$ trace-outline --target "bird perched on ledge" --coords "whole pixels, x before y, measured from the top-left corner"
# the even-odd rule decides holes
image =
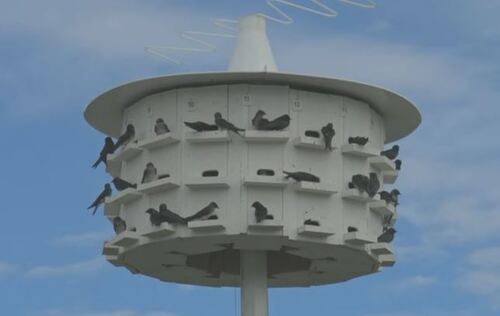
[[[310,182],[320,183],[320,178],[312,174],[304,172],[290,172],[284,171],[282,172],[286,175],[285,178],[287,179],[291,178],[296,181],[299,182],[303,181]]]
[[[214,202],[210,202],[208,205],[193,215],[186,218],[185,219],[187,222],[195,220],[206,219],[217,209],[219,208],[217,204]]]
[[[95,214],[99,206],[105,202],[106,197],[108,197],[112,195],[112,189],[110,184],[108,183],[107,182],[104,186],[104,189],[95,200],[87,209],[90,209],[94,207],[94,211],[93,211],[92,215],[96,215]]]
[[[218,129],[217,125],[214,125],[210,124],[200,121],[196,121],[194,122],[184,122],[185,125],[190,128],[198,132],[213,131],[219,130]]]
[[[118,191],[122,191],[128,188],[132,188],[136,189],[137,188],[137,184],[133,184],[129,182],[118,177],[115,177],[112,181],[115,187]]]
[[[321,128],[321,132],[324,138],[325,148],[325,150],[332,151],[332,140],[335,135],[335,130],[333,129],[333,125],[332,123],[328,123],[327,125]]]
[[[100,152],[99,157],[96,161],[91,167],[95,169],[102,161],[106,166],[107,164],[107,156],[108,154],[112,154],[114,151],[115,145],[111,137],[107,137],[106,136],[104,145]]]
[[[238,132],[242,132],[246,130],[236,127],[235,125],[224,119],[222,117],[221,113],[217,112],[214,115],[214,117],[215,125],[222,130],[229,130],[241,136],[243,136]]]
[[[388,159],[392,160],[396,159],[399,153],[399,147],[398,145],[394,145],[392,148],[381,152],[380,155],[383,156],[387,157]]]
[[[357,136],[355,137],[349,137],[348,139],[348,143],[351,144],[356,144],[362,146],[366,145],[369,139],[368,137],[363,137]]]
[[[128,144],[135,136],[135,129],[133,125],[132,124],[128,124],[126,128],[126,130],[118,139],[114,146],[114,150],[112,151],[115,151],[122,146],[124,146]]]
[[[162,203],[159,207],[159,212],[165,221],[171,224],[187,224],[187,220],[176,213],[168,209],[166,204]]]
[[[156,135],[160,135],[165,134],[170,132],[170,131],[167,125],[162,118],[158,118],[156,121],[154,128],[155,133]]]

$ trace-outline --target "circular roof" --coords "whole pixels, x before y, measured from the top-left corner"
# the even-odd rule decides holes
[[[131,82],[114,88],[102,94],[93,100],[86,108],[84,114],[86,120],[96,129],[110,136],[117,137],[121,134],[122,116],[123,110],[146,96],[165,91],[179,88],[229,84],[254,84],[287,85],[293,88],[336,94],[350,97],[367,103],[382,116],[386,130],[386,143],[395,141],[406,136],[415,130],[421,122],[421,116],[418,110],[410,101],[399,95],[386,89],[357,82],[339,79],[304,75],[273,72],[214,72],[204,73],[182,74],[150,78]]]

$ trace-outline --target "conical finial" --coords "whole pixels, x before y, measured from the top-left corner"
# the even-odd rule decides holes
[[[259,72],[263,71],[276,72],[277,69],[269,42],[266,31],[266,20],[264,17],[257,15],[251,15],[240,18],[240,22],[239,31],[234,52],[229,66],[227,71],[234,72],[254,72],[252,71]]]

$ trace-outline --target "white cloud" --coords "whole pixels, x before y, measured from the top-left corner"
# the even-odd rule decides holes
[[[102,257],[98,257],[91,260],[78,262],[65,265],[57,266],[37,266],[30,269],[26,272],[26,276],[32,278],[42,278],[65,277],[79,276],[84,275],[95,274],[101,271],[106,265],[105,261]]]
[[[53,241],[54,245],[61,246],[74,246],[79,247],[88,246],[92,246],[96,244],[101,243],[109,237],[109,234],[104,232],[85,232],[87,233],[65,235],[61,237],[56,239]]]
[[[483,295],[491,299],[493,305],[500,308],[500,246],[492,247],[480,249],[470,254],[467,258],[468,265],[458,279],[458,285],[465,290],[477,295]]]

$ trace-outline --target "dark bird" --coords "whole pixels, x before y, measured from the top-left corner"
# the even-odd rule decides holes
[[[320,226],[320,225],[319,221],[310,219],[308,219],[304,221],[304,225]]]
[[[372,198],[378,193],[378,189],[379,190],[381,185],[376,173],[372,172],[369,175],[369,181],[368,185],[367,190],[368,195]]]
[[[267,114],[263,111],[261,110],[258,110],[255,115],[251,122],[252,122],[252,125],[258,130],[260,130],[262,126],[264,126],[268,124],[269,122],[270,121],[264,118],[265,117],[263,116]]]
[[[148,162],[145,169],[143,172],[143,176],[141,182],[142,183],[147,183],[156,180],[157,176],[157,170],[152,162]]]
[[[229,130],[241,136],[242,135],[238,133],[246,130],[236,127],[235,125],[224,119],[222,117],[221,113],[217,112],[214,115],[214,119],[216,126],[222,130]]]
[[[383,200],[388,204],[394,203],[390,192],[384,191],[379,192],[379,193],[381,200]]]
[[[362,146],[366,145],[369,139],[368,137],[362,137],[359,136],[355,137],[349,137],[348,139],[348,143],[351,144],[357,144],[361,146]]]
[[[159,207],[159,211],[160,215],[164,218],[165,221],[171,224],[187,224],[187,220],[176,213],[168,209],[166,204],[162,203]]]
[[[127,227],[126,222],[120,217],[118,216],[113,219],[113,226],[114,230],[117,235],[125,231],[126,231]]]
[[[217,125],[212,125],[204,122],[198,121],[194,122],[184,122],[185,125],[190,128],[198,132],[210,131],[214,131],[218,130],[218,129]]]
[[[96,215],[95,214],[99,206],[105,202],[106,197],[107,197],[111,196],[112,192],[111,184],[107,183],[104,185],[104,189],[95,200],[87,209],[90,209],[94,207],[94,211],[93,211],[92,215]]]
[[[332,140],[335,134],[335,131],[332,123],[328,123],[327,125],[321,128],[321,132],[323,136],[325,145],[325,150],[327,150],[331,151],[332,149]]]
[[[402,161],[399,159],[397,159],[393,162],[395,162],[396,171],[397,169],[398,171],[401,170]]]
[[[113,141],[111,137],[107,137],[106,136],[104,145],[99,155],[99,157],[96,161],[91,167],[95,169],[102,162],[107,165],[107,156],[108,154],[112,154],[114,151],[115,146]]]
[[[357,232],[358,230],[359,229],[353,226],[348,226],[347,231],[350,232]]]
[[[282,172],[286,175],[285,178],[287,179],[291,178],[296,181],[298,182],[303,181],[319,183],[320,182],[320,178],[316,176],[309,173],[303,172],[290,172],[284,171]]]
[[[390,243],[394,239],[396,231],[394,228],[389,228],[385,230],[384,231],[378,238],[377,241],[380,242]]]
[[[217,204],[214,202],[210,202],[208,205],[193,215],[186,218],[186,221],[189,221],[202,219],[206,218],[212,214],[215,210],[216,208],[218,209],[219,208]]]
[[[156,210],[153,208],[149,208],[146,212],[150,217],[150,221],[153,226],[159,226],[164,222],[166,221],[162,215]]]
[[[260,130],[275,131],[279,131],[284,129],[288,127],[291,119],[289,115],[285,114],[273,120],[268,122],[263,121],[262,120],[259,128]]]
[[[391,226],[392,218],[393,220],[393,215],[391,214],[389,215],[387,215],[383,216],[383,221],[382,223],[383,227],[383,231],[385,231]]]
[[[156,135],[160,135],[165,134],[170,132],[170,131],[167,125],[162,118],[158,118],[156,121],[154,128],[155,133]]]
[[[132,124],[128,124],[126,128],[126,130],[118,139],[114,146],[114,151],[115,151],[123,145],[127,145],[135,136],[135,129],[133,125]]]
[[[129,182],[118,177],[117,177],[113,179],[112,182],[117,190],[120,191],[122,191],[128,188],[132,188],[136,189],[137,188],[137,184],[135,184],[129,183]]]
[[[208,216],[207,220],[217,220],[218,218],[219,217],[215,214]]]
[[[398,206],[399,204],[399,195],[401,194],[399,190],[395,189],[394,189],[392,190],[391,190],[390,194],[393,202],[395,206]]]
[[[388,159],[393,160],[398,156],[399,152],[399,147],[398,145],[394,145],[392,148],[381,152],[380,155],[383,156],[387,157]]]
[[[358,190],[361,194],[364,192],[368,192],[368,188],[370,180],[367,176],[361,174],[357,174],[352,176],[351,182],[349,184],[349,188],[353,189],[354,188],[358,189]]]
[[[266,207],[259,202],[257,201],[252,204],[252,207],[256,208],[255,209],[255,214],[256,222],[259,223],[266,219],[268,214],[268,211]]]

